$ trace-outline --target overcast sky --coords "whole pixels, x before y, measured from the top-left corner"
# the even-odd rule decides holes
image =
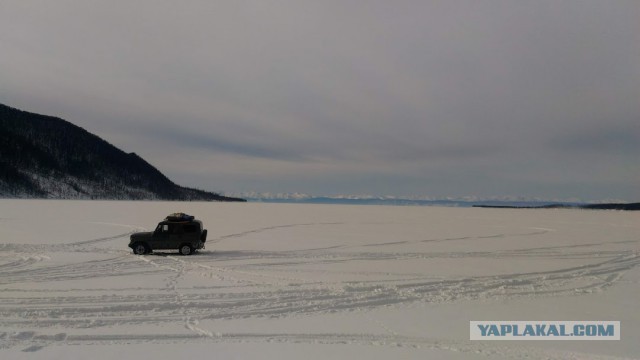
[[[179,184],[222,192],[254,191],[446,196],[516,196],[560,198],[640,200],[640,1],[597,0],[507,1],[472,0],[412,1],[365,0],[279,1],[98,1],[0,0],[0,102],[17,108],[61,117],[98,135],[127,152],[136,152]]]

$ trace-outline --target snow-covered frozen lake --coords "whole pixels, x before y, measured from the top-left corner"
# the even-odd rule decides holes
[[[640,214],[632,212],[543,209],[531,210],[456,208],[275,204],[0,200],[0,359],[72,359],[155,358],[288,359],[364,358],[371,359],[494,359],[539,358],[612,359],[640,357],[640,265]],[[621,320],[621,341],[469,341],[470,320]],[[130,233],[151,229],[169,213],[182,211],[202,219],[209,233],[206,249],[191,257],[168,252],[136,257],[127,246]]]

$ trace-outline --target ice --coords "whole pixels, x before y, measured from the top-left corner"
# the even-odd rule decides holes
[[[637,358],[639,353],[640,317],[636,308],[640,292],[640,223],[635,212],[546,209],[527,210],[503,209],[232,203],[17,200],[0,200],[0,359],[93,358],[144,358],[173,359],[187,354],[209,358],[311,359],[344,358],[512,359],[516,358],[587,359]],[[622,322],[622,341],[487,342],[469,341],[469,320],[618,320]],[[202,220],[209,233],[206,249],[193,256],[181,256],[169,250],[144,256],[133,255],[127,247],[129,234],[154,228],[157,222],[173,212],[187,212]]]

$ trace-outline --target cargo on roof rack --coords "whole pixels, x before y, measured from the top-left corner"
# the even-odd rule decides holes
[[[195,217],[184,213],[173,213],[169,215],[166,218],[167,221],[191,221],[195,219]]]

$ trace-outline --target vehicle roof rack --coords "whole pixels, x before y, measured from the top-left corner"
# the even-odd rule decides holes
[[[187,221],[191,221],[195,219],[195,217],[181,212],[177,212],[179,213],[173,213],[167,216],[165,220],[170,221],[178,221],[182,222]]]

